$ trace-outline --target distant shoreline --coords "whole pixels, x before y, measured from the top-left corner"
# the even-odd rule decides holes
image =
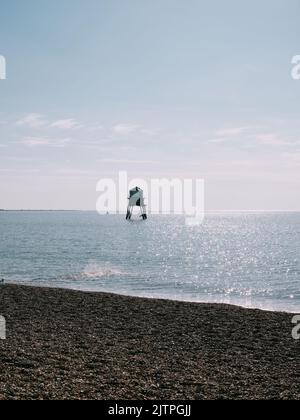
[[[300,210],[216,210],[216,211],[213,210],[209,211],[205,211],[205,214],[209,215],[216,214],[260,214],[264,213],[275,214],[296,214],[300,213]],[[47,209],[0,209],[0,212],[86,212],[95,213],[99,214],[96,210],[91,210],[69,209],[70,210],[62,209],[53,209],[55,210]],[[184,216],[184,214],[155,213],[151,216],[163,215],[168,216]],[[109,215],[123,215],[123,213],[119,213],[109,212]],[[108,215],[104,211],[101,215]]]
[[[11,209],[0,209],[0,212],[96,212],[96,210],[62,210],[58,209],[56,210],[38,209],[15,209],[17,210]]]
[[[6,285],[0,289],[0,313],[7,319],[7,341],[0,341],[0,399],[123,399],[127,400],[138,399],[188,400],[195,399],[300,399],[300,379],[298,373],[300,369],[299,344],[291,338],[292,323],[289,314],[246,309],[222,304],[201,304],[128,297],[109,294],[81,292],[68,290]]]

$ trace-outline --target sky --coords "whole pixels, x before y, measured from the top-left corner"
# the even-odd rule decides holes
[[[26,0],[1,0],[0,5],[0,54],[6,58],[7,80],[0,80],[0,209],[71,209],[94,210],[97,201],[96,184],[100,178],[116,178],[119,171],[128,171],[131,178],[204,178],[206,187],[205,206],[207,210],[271,210],[300,211],[300,80],[292,79],[292,57],[300,54],[300,0],[207,1],[197,0]]]

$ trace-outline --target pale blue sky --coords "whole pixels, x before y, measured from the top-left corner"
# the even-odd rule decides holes
[[[177,0],[26,0],[1,1],[0,12],[0,55],[6,56],[8,80],[0,82],[0,208],[59,208],[94,209],[96,201],[95,186],[99,178],[113,176],[120,170],[128,170],[132,177],[198,177],[206,180],[206,208],[210,210],[233,209],[300,210],[299,194],[300,184],[300,82],[291,78],[291,58],[300,53],[300,0],[225,1]]]

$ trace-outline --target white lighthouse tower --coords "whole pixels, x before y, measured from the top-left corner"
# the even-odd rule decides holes
[[[146,205],[145,206],[144,195],[143,190],[138,187],[136,187],[129,191],[129,196],[128,201],[129,199],[127,211],[126,220],[131,220],[133,213],[134,207],[139,207],[140,209],[140,216],[143,220],[147,220]]]

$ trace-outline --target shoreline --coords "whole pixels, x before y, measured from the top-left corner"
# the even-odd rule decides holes
[[[243,308],[234,305],[185,302],[161,299],[143,298],[97,292],[84,292],[71,290],[12,285],[8,284],[0,287],[0,315],[5,316],[7,323],[7,341],[0,341],[0,399],[68,399],[135,400],[163,399],[168,400],[219,399],[300,399],[300,372],[299,343],[292,339],[292,314]]]
[[[279,310],[275,309],[267,309],[262,307],[254,306],[250,306],[244,305],[237,303],[221,302],[201,301],[191,300],[187,299],[183,300],[177,298],[165,297],[149,296],[143,295],[129,294],[120,292],[104,291],[98,291],[92,290],[67,287],[61,287],[51,286],[50,284],[44,285],[39,284],[37,285],[32,285],[25,283],[27,282],[21,283],[5,282],[4,285],[7,286],[17,286],[31,288],[45,289],[65,291],[69,291],[81,293],[95,294],[106,295],[111,295],[115,296],[149,300],[160,301],[183,303],[189,304],[206,305],[222,305],[231,307],[235,308],[251,310],[256,310],[269,313],[273,313],[286,314],[291,316],[295,315],[300,314],[300,309],[297,311],[290,311],[286,309]]]

